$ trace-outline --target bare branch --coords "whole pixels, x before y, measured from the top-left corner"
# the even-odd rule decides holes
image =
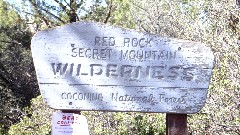
[[[55,15],[49,11],[45,9],[41,8],[41,10],[42,10],[49,14],[60,21],[60,22],[65,23],[62,19]]]
[[[65,0],[64,1],[70,8],[70,4]]]
[[[48,21],[44,16],[42,13],[43,12],[39,12],[41,11],[39,10],[37,5],[33,0],[29,0],[29,2],[33,5],[34,9],[42,20],[43,20],[46,25],[49,26],[49,22]]]
[[[53,0],[59,4],[59,5],[63,10],[64,11],[67,13],[71,12],[66,8],[66,6],[65,6],[58,0]],[[64,0],[64,1],[68,4],[66,5],[70,7],[70,4],[69,4]]]
[[[104,22],[105,23],[107,23],[109,19],[111,16],[112,9],[113,3],[112,5],[112,0],[111,0],[109,6],[109,8],[107,16]]]
[[[63,23],[65,23],[62,19],[58,17],[49,11],[43,8],[38,6],[33,0],[29,0],[29,2],[33,5],[34,9],[42,20],[43,20],[46,25],[50,27],[50,23],[54,23],[45,17],[45,16],[41,11],[41,10],[44,11],[51,16]]]

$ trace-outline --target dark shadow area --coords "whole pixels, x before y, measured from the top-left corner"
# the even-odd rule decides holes
[[[30,50],[31,36],[32,36],[30,32],[26,30],[22,30],[21,26],[15,26],[13,27],[1,27],[0,32],[3,36],[0,42],[1,47],[0,48],[0,89],[1,107],[0,113],[2,114],[0,119],[2,119],[0,123],[4,125],[3,129],[8,129],[10,125],[14,124],[20,120],[22,116],[27,114],[23,112],[23,108],[30,105],[31,99],[37,97],[40,93],[38,87],[33,63]]]

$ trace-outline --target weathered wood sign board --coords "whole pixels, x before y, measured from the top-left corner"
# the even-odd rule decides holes
[[[123,111],[159,112],[174,113],[195,113],[201,109],[205,102],[213,65],[214,56],[209,48],[201,44],[188,41],[166,38],[151,34],[99,24],[88,22],[79,22],[52,29],[41,31],[36,34],[32,40],[32,52],[34,63],[36,69],[39,86],[43,97],[50,107],[55,109],[94,110]]]

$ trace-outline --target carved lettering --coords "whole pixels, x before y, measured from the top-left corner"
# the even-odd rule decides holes
[[[95,76],[99,76],[108,78],[115,77],[113,78],[119,77],[125,79],[129,79],[129,81],[134,81],[142,79],[149,80],[147,79],[166,80],[173,81],[179,79],[177,80],[187,81],[191,81],[194,79],[198,79],[196,74],[196,70],[194,67],[190,67],[174,66],[161,65],[155,66],[137,66],[127,65],[109,64],[105,65],[101,64],[91,64],[84,66],[84,68],[83,69],[82,64],[66,63],[65,64],[61,63],[53,63],[51,64],[52,68],[52,71],[55,76],[90,76],[94,77]]]
[[[118,66],[115,64],[109,64],[107,65],[107,69],[106,76],[108,77],[113,76],[117,77],[118,76],[117,71]]]
[[[121,77],[126,77],[131,78],[133,70],[133,66],[129,65],[125,65],[121,66]]]
[[[160,103],[164,103],[163,102],[170,104],[170,103],[185,104],[186,102],[186,97],[185,96],[177,97],[166,97],[166,95],[164,94],[159,94]]]
[[[80,100],[95,101],[101,101],[103,100],[103,96],[102,93],[76,93],[78,92],[72,93],[70,92],[68,93],[65,92],[61,94],[61,98],[64,99]]]
[[[151,94],[147,96],[142,96],[130,95],[126,94],[124,95],[120,95],[117,93],[111,93],[112,101],[121,102],[127,102],[125,101],[130,102],[139,102],[146,103],[150,103],[154,102],[155,98],[153,95],[154,94]]]
[[[152,40],[154,39],[150,38],[139,38],[141,39],[137,38],[124,38],[123,46],[126,47],[137,47],[142,48],[147,47],[145,48],[152,47],[152,42],[153,42]]]
[[[172,52],[171,52],[164,50],[157,50],[159,51],[155,50],[151,51],[141,50],[142,49],[138,50],[121,50],[120,53],[120,60],[138,61],[153,60],[163,60],[167,61],[174,60],[176,59],[177,55],[176,51]]]
[[[96,36],[95,39],[95,45],[100,46],[114,46],[115,44],[115,38],[113,37],[100,37]]]
[[[168,78],[172,80],[176,80],[179,76],[179,71],[180,67],[178,66],[174,66],[169,68],[169,73]]]
[[[163,66],[153,66],[153,71],[152,78],[160,79],[164,79],[163,71],[165,67]]]
[[[103,60],[107,60],[111,59],[112,53],[112,49],[106,48],[102,49],[98,49],[84,48],[78,48],[74,46],[76,45],[72,44],[71,45],[72,49],[72,53],[71,56],[74,57],[79,57],[91,59]]]
[[[68,63],[67,63],[63,65],[62,63],[58,63],[58,64],[53,63],[51,64],[52,66],[52,70],[55,76],[57,73],[60,73],[60,75],[65,75],[66,71],[67,71]]]
[[[184,68],[183,73],[184,76],[183,77],[182,76],[183,80],[189,81],[193,80],[194,76],[194,72],[195,68],[193,67],[186,67],[188,68]]]
[[[92,77],[94,74],[97,75],[101,75],[103,72],[102,65],[100,64],[90,64],[91,69],[90,73]]]
[[[75,48],[75,44],[71,44],[72,50],[72,55],[70,56],[74,57],[77,57],[77,48]]]

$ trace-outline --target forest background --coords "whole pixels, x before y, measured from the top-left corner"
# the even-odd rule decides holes
[[[239,1],[227,0],[158,0],[144,0],[140,1],[134,0],[92,0],[90,5],[84,0],[22,0],[21,4],[11,4],[6,0],[0,0],[0,103],[0,133],[14,135],[18,134],[29,135],[51,135],[51,119],[53,110],[48,107],[42,100],[37,83],[35,71],[33,64],[30,45],[32,36],[38,31],[45,29],[51,28],[75,21],[81,21],[85,20],[104,23],[121,27],[133,29],[144,32],[148,32],[162,36],[201,42],[209,46],[213,50],[215,58],[215,65],[209,89],[207,101],[204,108],[196,114],[188,115],[188,134],[230,134],[228,135],[240,134],[240,73],[240,32],[239,16],[240,6]],[[89,129],[91,134],[119,134],[124,135],[133,134],[146,135],[165,134],[165,114],[157,113],[115,112],[87,111],[81,113],[87,117],[89,124]]]

